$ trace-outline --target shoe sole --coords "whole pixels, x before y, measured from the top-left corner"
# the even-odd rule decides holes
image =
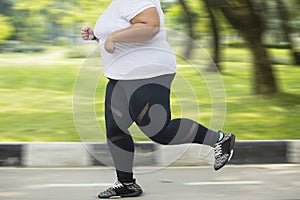
[[[233,133],[231,138],[230,145],[230,149],[231,149],[229,158],[227,162],[229,162],[231,159],[233,155],[234,151],[235,140],[235,136]]]
[[[116,196],[106,197],[100,197],[98,196],[99,199],[116,199],[125,198],[132,197],[136,197],[140,196],[143,192],[142,191],[138,191],[138,192],[131,193],[129,194],[125,194]]]
[[[135,192],[128,194],[121,195],[122,198],[131,197],[135,197],[139,196],[144,192],[140,191],[136,191],[138,192]]]

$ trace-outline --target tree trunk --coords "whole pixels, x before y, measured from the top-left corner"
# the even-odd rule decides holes
[[[278,92],[278,87],[276,83],[273,70],[271,66],[270,60],[268,59],[268,55],[266,50],[260,38],[256,37],[253,37],[253,36],[249,34],[249,36],[245,36],[248,38],[247,41],[253,55],[254,63],[254,81],[253,88],[255,92],[255,94],[267,94],[274,93]]]
[[[296,42],[293,41],[293,37],[292,36],[293,30],[291,26],[289,24],[290,19],[289,18],[289,14],[287,10],[286,6],[282,0],[276,0],[277,9],[280,16],[281,22],[282,32],[283,30],[286,41],[289,43],[289,47],[291,51],[291,53],[294,59],[294,61],[296,65],[300,65],[300,52],[297,52],[297,47],[295,46]]]
[[[299,51],[295,51],[293,52],[295,60],[295,64],[299,66],[300,66],[300,51],[298,50]]]
[[[251,51],[253,55],[254,71],[254,90],[255,94],[267,94],[274,93],[278,92],[276,81],[268,55],[264,46],[261,39],[264,31],[265,25],[263,16],[264,16],[262,12],[257,12],[254,8],[250,0],[213,0],[214,6],[218,6],[220,8],[224,15],[234,28],[238,30],[249,45]]]
[[[188,30],[189,41],[188,39],[187,44],[187,46],[185,52],[185,58],[190,58],[193,48],[194,30],[194,16],[190,9],[188,7],[185,1],[186,0],[179,0],[179,2],[183,9],[185,13],[185,19]]]
[[[219,65],[220,59],[220,48],[219,31],[216,17],[214,15],[213,11],[209,2],[209,0],[204,0],[204,2],[206,6],[211,22],[211,30],[213,34],[213,54],[212,58],[214,62],[217,67],[218,71],[220,71],[222,70],[220,64]],[[216,71],[215,66],[211,66],[209,69],[209,70]]]

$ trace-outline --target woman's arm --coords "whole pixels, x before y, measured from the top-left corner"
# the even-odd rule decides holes
[[[112,53],[114,52],[115,48],[115,44],[116,42],[121,43],[139,43],[147,41],[152,39],[160,30],[160,20],[158,12],[156,8],[152,7],[147,9],[140,13],[136,16],[130,21],[132,25],[130,27],[120,30],[114,32],[109,35],[105,43],[105,48],[107,52]]]

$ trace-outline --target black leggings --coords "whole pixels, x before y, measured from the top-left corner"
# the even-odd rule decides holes
[[[174,77],[174,74],[147,79],[131,80],[109,80],[106,90],[105,109],[105,119],[108,145],[113,158],[117,173],[118,180],[124,182],[128,182],[132,181],[133,173],[132,173],[134,153],[134,143],[128,129],[134,121],[144,134],[148,136],[151,140],[164,145],[191,143],[214,145],[218,139],[219,134],[210,130],[196,122],[189,119],[175,119],[171,120],[170,103],[170,86]]]

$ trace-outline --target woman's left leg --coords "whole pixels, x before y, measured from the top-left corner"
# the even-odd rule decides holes
[[[193,143],[204,144],[212,146],[215,145],[220,137],[220,133],[212,131],[200,124],[192,120],[184,118],[175,119],[171,120],[170,101],[170,86],[173,79],[174,75],[165,75],[147,80],[135,81],[135,91],[131,95],[129,103],[129,109],[131,117],[148,137],[154,141],[161,144],[176,144]]]
[[[190,143],[194,143],[208,145],[214,147],[215,155],[214,170],[218,170],[224,166],[232,158],[235,141],[235,134],[225,133],[221,131],[216,132],[207,128],[204,126],[192,120],[183,118],[175,119],[171,120],[170,103],[170,86],[174,75],[166,75],[163,76],[141,81],[132,94],[129,103],[129,109],[131,117],[137,124],[139,127],[149,138],[158,143],[166,145]]]

